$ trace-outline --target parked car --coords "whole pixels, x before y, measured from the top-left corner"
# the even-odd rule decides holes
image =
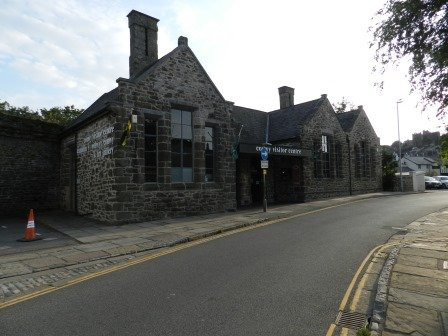
[[[425,176],[425,188],[428,189],[439,189],[442,187],[442,183],[433,177]]]
[[[436,179],[442,183],[442,188],[443,188],[447,189],[448,187],[448,176],[435,176],[435,180]]]

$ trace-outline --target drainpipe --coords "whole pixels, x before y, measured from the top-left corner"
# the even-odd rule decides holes
[[[351,155],[350,140],[348,135],[346,135],[346,140],[348,148],[348,158],[349,176],[349,194],[352,195],[352,180],[351,163]]]

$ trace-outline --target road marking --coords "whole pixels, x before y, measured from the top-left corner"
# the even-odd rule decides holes
[[[340,335],[341,336],[348,336],[349,329],[345,328],[342,328]]]
[[[160,252],[136,258],[125,263],[118,265],[68,281],[64,284],[59,286],[53,284],[53,286],[42,289],[32,293],[23,295],[19,297],[0,303],[0,309],[2,309],[16,304],[30,300],[34,298],[57,291],[94,278],[98,277],[120,270],[151,260],[185,249],[211,241],[239,233],[256,229],[262,227],[274,224],[296,218],[323,211],[334,208],[364,201],[369,199],[368,198],[341,204],[335,205],[298,214],[285,218],[281,218],[268,221],[253,225],[227,231],[219,234],[170,247]]]
[[[365,265],[369,260],[372,254],[376,252],[376,250],[377,250],[383,246],[385,244],[381,244],[372,249],[365,258],[359,267],[347,289],[347,290],[343,298],[339,307],[339,311],[344,311],[346,305],[350,295],[357,280],[361,272]]]
[[[336,325],[335,324],[331,324],[329,329],[328,330],[326,334],[326,336],[332,336],[336,327]]]
[[[359,267],[352,279],[339,306],[339,312],[343,312],[345,308],[352,291],[355,284],[361,272],[365,265],[368,261],[373,253],[378,249],[379,249],[386,244],[381,244],[372,249],[365,258]],[[333,335],[334,329],[333,324],[331,324],[327,332],[326,336],[330,336]]]
[[[350,306],[350,311],[354,311],[356,308],[358,303],[361,296],[362,290],[363,289],[367,278],[366,273],[361,279],[361,281],[360,281],[354,296],[352,302]]]
[[[391,244],[387,243],[383,244],[377,246],[370,251],[361,264],[353,277],[341,302],[339,308],[339,313],[345,310],[346,305],[350,296],[354,286],[362,270],[370,259],[373,254],[378,252],[382,252],[386,248],[397,244]],[[354,310],[353,306],[356,308],[357,303],[359,300],[360,295],[363,288],[366,280],[363,281],[364,277],[360,282],[354,296],[353,301],[357,300],[355,304],[352,303],[350,307],[351,310]],[[326,336],[331,336],[335,330],[334,324],[331,324],[327,332]]]
[[[361,279],[355,292],[352,302],[350,306],[350,311],[355,311],[355,308],[356,309],[366,282],[369,277],[368,274],[371,270],[373,267],[373,263],[371,262],[367,268],[364,275]],[[381,246],[381,248],[375,253],[379,253],[381,252],[385,249],[396,244],[385,244]]]

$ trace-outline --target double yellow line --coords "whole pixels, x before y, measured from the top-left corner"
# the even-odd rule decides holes
[[[395,244],[381,244],[372,249],[365,258],[357,270],[350,283],[341,302],[339,306],[339,311],[341,312],[345,310],[347,304],[352,292],[355,285],[356,284],[361,273],[367,263],[375,253],[383,251],[387,247],[394,245]],[[350,307],[352,311],[356,308],[365,285],[365,277],[359,283],[356,291],[353,297]],[[336,328],[336,324],[332,323],[327,331],[326,336],[332,336]],[[341,336],[348,335],[348,329],[342,328]]]
[[[12,306],[38,297],[47,294],[75,285],[79,283],[105,275],[117,271],[173,253],[185,249],[211,241],[235,234],[255,229],[277,223],[330,209],[367,200],[368,199],[363,199],[341,204],[335,205],[298,214],[285,218],[276,219],[253,225],[237,229],[232,230],[205,238],[203,238],[190,242],[167,248],[159,252],[133,259],[123,264],[113,266],[106,269],[70,280],[59,286],[54,284],[42,289],[29,294],[26,294],[2,303],[0,303],[0,309]]]

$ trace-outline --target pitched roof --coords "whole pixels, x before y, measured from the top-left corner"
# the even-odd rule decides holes
[[[294,138],[298,136],[298,127],[304,124],[305,121],[315,113],[323,101],[323,97],[318,99],[294,105],[293,106],[269,112],[269,141],[275,141]]]
[[[423,164],[425,165],[437,163],[433,159],[425,157],[416,157],[404,156],[403,159],[413,162],[415,164],[419,165]]]
[[[65,131],[73,128],[96,116],[98,114],[110,103],[116,101],[118,96],[118,88],[114,88],[114,89],[102,95],[79,116],[74,120],[66,126]]]
[[[233,111],[233,117],[236,123],[243,126],[241,134],[240,142],[245,143],[250,143],[257,144],[264,143],[265,141],[266,118],[268,113],[261,111],[253,109],[243,107],[239,106],[234,106]],[[239,127],[237,127],[235,132],[239,132]]]
[[[342,127],[345,132],[349,132],[353,129],[354,124],[358,117],[360,113],[360,109],[355,109],[357,110],[352,110],[347,112],[339,113],[336,114],[337,117]]]
[[[306,102],[282,109],[272,111],[267,113],[262,111],[238,106],[234,106],[233,113],[234,120],[239,124],[244,125],[240,141],[243,143],[264,143],[266,139],[266,118],[269,118],[269,136],[268,141],[271,142],[293,138],[297,137],[301,125],[317,111],[324,99],[320,98],[318,99]]]

